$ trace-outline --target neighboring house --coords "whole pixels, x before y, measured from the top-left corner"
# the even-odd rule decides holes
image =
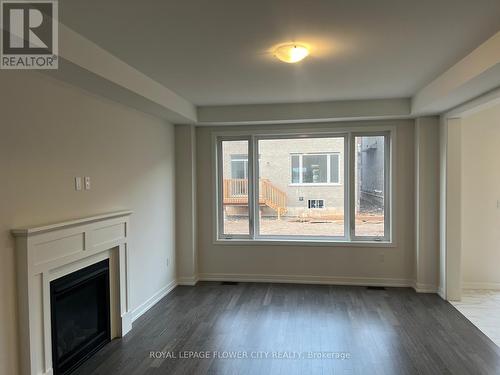
[[[288,216],[299,216],[313,210],[320,210],[326,215],[343,215],[344,207],[344,170],[343,166],[344,148],[343,138],[319,138],[315,139],[261,140],[259,146],[259,160],[260,184],[261,190],[265,189],[263,183],[273,187],[275,195],[282,193],[286,198],[284,214]],[[223,153],[224,157],[224,180],[240,180],[242,184],[248,177],[248,159],[246,153],[247,146],[245,142],[225,142]],[[233,182],[231,194],[246,195],[246,188]],[[234,214],[243,214],[247,212],[247,208],[244,204],[240,206],[233,206],[227,213]],[[274,216],[278,211],[262,203],[261,213],[266,216]]]
[[[380,213],[384,207],[384,174],[379,172],[384,170],[384,165],[385,161],[384,154],[384,143],[382,137],[361,137],[357,145],[357,163],[358,161],[357,170],[360,183],[357,186],[357,201],[359,212]]]
[[[260,140],[259,145],[259,171],[261,206],[261,214],[265,216],[276,216],[280,206],[284,206],[279,215],[294,216],[312,216],[330,217],[343,216],[344,210],[344,138],[278,139]],[[358,156],[357,160],[361,183],[357,187],[357,206],[362,211],[377,212],[383,205],[383,177],[378,174],[380,163],[384,163],[383,142],[377,142],[377,137],[364,137],[359,140],[357,147]],[[247,141],[224,142],[223,151],[223,174],[226,196],[231,198],[225,212],[231,215],[248,215],[248,210],[246,198],[247,194],[248,164]],[[280,204],[268,204],[264,196],[270,188],[272,197],[283,196]]]

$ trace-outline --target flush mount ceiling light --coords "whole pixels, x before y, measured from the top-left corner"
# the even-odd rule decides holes
[[[288,63],[296,63],[302,60],[309,55],[309,49],[305,46],[301,44],[291,43],[287,43],[289,44],[284,44],[277,47],[274,51],[274,55],[281,61]]]

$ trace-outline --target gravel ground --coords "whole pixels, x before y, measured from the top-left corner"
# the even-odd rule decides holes
[[[265,218],[261,218],[260,223],[260,234],[265,235],[299,235],[322,236],[342,236],[344,232],[344,225],[343,220],[320,220],[308,222],[300,222],[295,218],[289,218],[285,217],[280,220]],[[372,217],[370,220],[356,221],[356,234],[361,236],[365,235],[374,236],[383,236],[384,230],[384,226],[383,217]],[[225,233],[234,234],[248,234],[248,219],[237,217],[228,217],[225,222]]]

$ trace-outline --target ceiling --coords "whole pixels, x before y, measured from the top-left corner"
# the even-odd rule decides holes
[[[500,0],[494,0],[193,0],[60,0],[59,5],[60,21],[155,80],[197,105],[217,105],[296,102],[409,97],[466,55],[500,29]],[[269,51],[272,46],[289,40],[311,44],[311,56],[298,64],[284,64],[275,59]]]

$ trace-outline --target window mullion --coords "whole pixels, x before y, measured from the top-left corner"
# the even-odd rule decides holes
[[[392,232],[390,226],[392,221],[391,212],[392,191],[391,180],[391,157],[392,149],[391,138],[389,135],[385,135],[384,140],[384,202],[384,240],[388,241],[392,237]]]
[[[254,159],[253,150],[252,137],[249,137],[248,142],[248,148],[247,152],[248,156],[248,167],[247,190],[248,211],[249,219],[249,237],[254,238],[254,212],[253,200],[254,190],[253,183]]]
[[[217,138],[216,147],[216,163],[217,177],[216,175],[217,183],[217,209],[218,213],[217,218],[217,236],[227,237],[225,235],[223,214],[224,210],[223,203],[223,172],[222,149],[222,140]]]
[[[355,184],[355,170],[356,172],[355,163],[355,138],[353,134],[349,132],[348,139],[348,165],[347,167],[348,171],[347,175],[348,195],[348,223],[349,227],[347,233],[349,242],[354,239],[355,229],[355,207],[356,203]]]
[[[255,136],[251,136],[249,140],[249,155],[251,160],[251,164],[249,167],[249,171],[251,175],[248,181],[249,187],[249,199],[250,231],[250,236],[253,240],[258,236],[259,228],[259,195],[260,193],[259,188],[258,153],[258,141]]]

